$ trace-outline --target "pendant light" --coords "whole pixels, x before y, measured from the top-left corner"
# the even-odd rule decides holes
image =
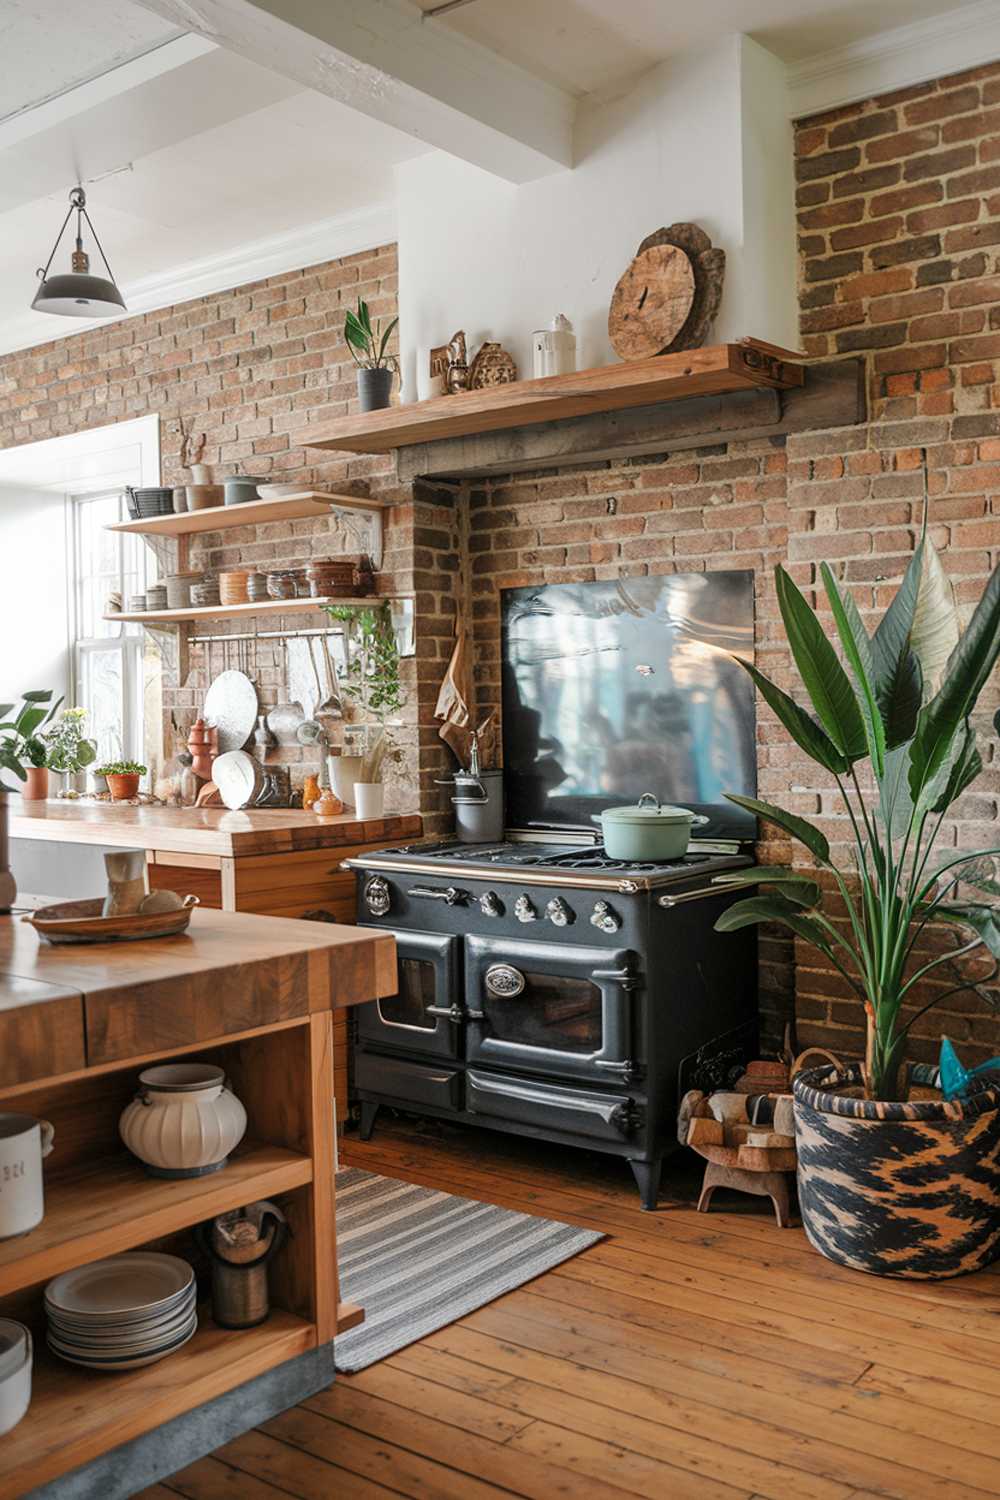
[[[86,196],[83,187],[77,187],[70,194],[70,206],[45,267],[37,272],[41,282],[32,303],[33,310],[71,317],[89,318],[118,316],[127,309],[86,209]],[[49,270],[69,220],[75,210],[77,215],[75,248],[71,256],[72,272],[49,276]],[[88,254],[83,249],[82,222],[85,218],[107,272],[107,279],[90,274]]]

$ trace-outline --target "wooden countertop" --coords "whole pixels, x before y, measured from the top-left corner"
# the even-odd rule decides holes
[[[0,918],[0,1088],[133,1057],[181,1049],[194,1043],[306,1018],[317,1011],[343,1009],[396,991],[395,943],[391,935],[356,927],[198,908],[187,932],[176,937],[93,945],[50,945],[18,914]]]
[[[322,819],[298,809],[266,809],[235,812],[216,808],[177,808],[64,801],[29,802],[11,798],[9,828],[11,837],[229,857],[380,843],[408,842],[421,836],[422,820],[415,814],[387,816],[378,820],[360,820],[352,813]]]

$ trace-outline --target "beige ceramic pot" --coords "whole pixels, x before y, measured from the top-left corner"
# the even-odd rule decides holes
[[[158,1065],[140,1073],[141,1089],[120,1117],[119,1130],[126,1147],[144,1163],[150,1175],[174,1178],[204,1176],[225,1166],[232,1150],[238,1145],[246,1131],[247,1115],[243,1105],[227,1087],[223,1070],[210,1064],[182,1064]]]

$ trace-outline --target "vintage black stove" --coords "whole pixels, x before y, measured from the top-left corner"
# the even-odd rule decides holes
[[[754,792],[754,722],[749,680],[728,654],[752,644],[752,587],[749,573],[721,573],[508,591],[504,596],[503,701],[504,791],[517,831],[499,844],[425,843],[376,852],[347,862],[358,874],[358,921],[395,934],[399,968],[398,992],[358,1009],[353,1083],[366,1139],[382,1104],[610,1153],[629,1160],[646,1208],[655,1208],[663,1156],[676,1146],[676,1104],[687,1086],[720,1084],[756,1046],[756,929],[718,935],[713,923],[737,894],[712,882],[717,874],[752,864],[753,818],[725,802],[720,789]],[[610,860],[596,838],[600,811],[649,791],[707,815],[703,836],[682,859],[658,865]]]

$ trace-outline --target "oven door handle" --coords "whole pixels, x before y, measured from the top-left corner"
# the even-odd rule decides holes
[[[469,900],[469,892],[464,889],[452,886],[444,888],[423,887],[419,886],[408,889],[406,894],[411,897],[444,901],[450,906],[463,904]]]

